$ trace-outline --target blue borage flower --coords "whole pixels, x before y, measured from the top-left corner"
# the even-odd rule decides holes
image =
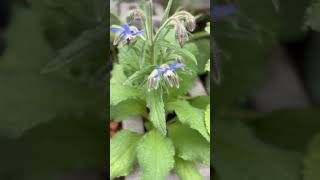
[[[143,34],[144,31],[142,30],[138,30],[138,28],[134,26],[124,25],[123,26],[115,28],[111,28],[111,32],[116,33],[117,33],[115,37],[114,42],[113,44],[116,45],[120,43],[118,42],[122,42],[121,41],[128,45],[129,44],[134,40],[135,36],[137,36]]]
[[[160,65],[162,66],[156,66],[154,70],[151,73],[148,78],[147,87],[148,87],[148,91],[151,91],[152,89],[156,89],[160,86],[159,85],[161,78],[164,78],[169,85],[171,87],[176,86],[178,89],[180,85],[179,82],[179,77],[175,71],[173,70],[178,69],[184,69],[185,66],[181,58],[179,57],[175,59],[171,65],[165,64]]]

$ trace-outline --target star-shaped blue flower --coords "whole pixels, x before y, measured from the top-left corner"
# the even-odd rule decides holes
[[[115,44],[117,44],[122,40],[126,41],[127,44],[130,44],[135,36],[141,35],[144,31],[142,30],[138,30],[136,27],[127,25],[124,25],[118,28],[111,28],[111,32],[116,33],[118,33],[115,39]]]

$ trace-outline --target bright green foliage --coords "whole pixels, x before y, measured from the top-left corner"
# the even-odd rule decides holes
[[[207,141],[210,141],[210,137],[205,126],[204,117],[204,110],[199,109],[191,106],[187,101],[181,100],[176,100],[178,101],[171,102],[166,105],[166,108],[169,110],[175,111],[177,115],[180,122],[187,125],[193,129],[197,130]]]
[[[195,64],[197,64],[197,62],[196,58],[192,53],[185,49],[183,49],[177,45],[174,44],[170,42],[165,40],[162,40],[156,43],[158,44],[156,45],[169,48],[175,51],[174,52],[174,53],[181,56],[186,60],[191,61]]]
[[[137,99],[130,99],[123,101],[116,105],[110,107],[110,119],[117,121],[124,120],[129,117],[131,116],[140,115],[146,114],[146,105],[145,101]]]
[[[198,161],[204,164],[210,165],[210,143],[209,143],[196,131],[190,128],[189,127],[177,122],[169,126],[169,136],[173,143],[175,147],[177,156],[185,160],[194,161]]]
[[[205,114],[205,124],[209,134],[210,134],[210,104],[209,104],[206,109]]]
[[[127,130],[122,130],[117,133],[115,137],[111,139],[110,146],[110,178],[118,177],[121,176],[125,176],[129,174],[133,167],[136,159],[136,148],[139,141],[141,137],[139,134],[131,132]]]
[[[313,30],[320,31],[320,0],[314,0],[314,1],[310,7],[306,10],[306,18],[305,25],[311,27]]]
[[[127,100],[128,99],[143,99],[144,96],[142,92],[139,90],[129,86],[125,86],[120,84],[113,84],[110,88],[110,104],[112,105],[116,105],[123,101]]]
[[[208,22],[206,28],[205,26],[205,31],[210,34],[210,22]]]
[[[206,39],[201,39],[197,40],[192,43],[190,43],[186,44],[185,48],[192,52],[197,59],[198,66],[197,73],[199,74],[203,74],[207,71],[205,70],[209,57],[210,59],[210,52],[212,51],[211,48],[210,44],[210,40]],[[191,49],[189,49],[189,45],[191,44],[194,44],[196,47],[196,51],[194,51]]]
[[[168,19],[172,4],[173,0],[169,0],[167,5],[162,19],[160,25],[161,25]]]
[[[205,65],[209,59],[210,43],[209,39],[201,39],[192,42],[190,32],[193,28],[195,17],[187,12],[178,12],[170,17],[171,4],[175,1],[169,0],[161,23],[159,28],[154,27],[152,21],[153,10],[151,1],[147,0],[143,0],[141,4],[141,10],[135,10],[128,19],[134,19],[140,22],[143,33],[138,36],[127,32],[122,36],[116,33],[112,33],[115,40],[113,44],[117,44],[117,49],[118,55],[114,59],[110,92],[111,117],[113,120],[120,121],[134,115],[141,115],[148,120],[144,123],[147,132],[140,141],[137,147],[137,154],[139,165],[143,173],[141,179],[146,180],[164,180],[169,173],[174,167],[174,163],[175,147],[178,153],[176,158],[178,159],[175,170],[182,179],[202,179],[195,165],[195,161],[199,161],[207,165],[210,165],[210,138],[207,130],[205,126],[205,110],[207,103],[197,102],[204,108],[199,109],[190,105],[188,101],[176,101],[182,96],[186,96],[198,74],[205,74]],[[186,125],[179,124],[182,128],[175,129],[175,124],[172,124],[173,119],[166,119],[166,115],[170,111],[175,111],[178,116],[178,119]],[[117,30],[122,32],[121,25],[128,23],[134,33],[135,25],[127,22],[115,25],[111,25],[111,28],[120,28]],[[172,130],[168,136],[167,124],[171,124]],[[168,107],[166,110],[165,106],[169,101]],[[209,95],[204,97],[209,99]]]
[[[283,180],[300,180],[301,168],[300,170],[301,162],[301,157],[299,153],[284,150],[265,143],[256,138],[253,132],[247,127],[238,121],[229,121],[217,119],[215,122],[215,128],[219,130],[219,133],[215,133],[214,142],[214,160],[215,168],[221,179],[228,180]]]
[[[309,148],[307,153],[304,159],[304,168],[303,173],[304,175],[303,180],[316,180],[320,179],[320,173],[319,169],[320,165],[320,134],[317,134],[312,140],[309,145]]]
[[[160,133],[156,130],[152,130],[144,135],[139,143],[137,148],[138,154],[138,161],[143,173],[141,180],[164,180],[174,166],[174,154],[175,154],[173,145],[170,139],[165,137]]]
[[[190,161],[187,161],[182,159],[178,157],[175,157],[175,163],[174,170],[180,179],[181,180],[201,180],[203,179],[198,171],[198,170],[194,162]]]
[[[142,70],[137,71],[130,76],[124,83],[125,85],[129,85],[136,82],[136,81],[140,80],[140,82],[144,80],[152,71],[154,68],[153,66],[149,66],[149,67],[141,69]]]
[[[159,89],[151,91],[152,92],[147,92],[147,105],[150,110],[150,121],[152,122],[154,127],[158,129],[163,135],[166,135],[167,132],[166,127],[166,120],[165,113],[164,104],[162,96],[162,91],[160,87]]]
[[[118,50],[119,50],[118,57],[119,63],[123,65],[125,68],[125,70],[130,70],[133,72],[137,71],[139,68],[139,64],[141,57],[140,59],[140,54],[139,54],[142,48],[142,42],[139,40],[138,39],[134,46],[127,46],[119,47]]]
[[[111,77],[112,75],[110,82],[110,84],[120,84],[124,83],[127,79],[126,75],[124,73],[124,69],[122,65],[118,64],[114,64],[113,70],[111,72]]]
[[[207,71],[210,71],[210,59],[209,59],[205,67],[206,72]]]
[[[190,104],[194,107],[205,110],[206,109],[208,104],[210,104],[210,97],[208,96],[195,96],[197,97],[192,97],[192,98],[188,100]]]

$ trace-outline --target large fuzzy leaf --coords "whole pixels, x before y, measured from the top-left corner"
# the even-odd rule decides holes
[[[147,113],[146,110],[146,104],[144,101],[137,99],[130,99],[123,101],[115,106],[111,106],[110,109],[110,118],[113,120],[117,121],[124,120],[129,117],[131,116],[138,115],[142,115]]]
[[[111,84],[110,91],[110,104],[112,105],[116,105],[123,101],[127,100],[128,99],[143,99],[144,95],[140,90],[134,88],[129,86],[125,86],[120,84]]]
[[[174,154],[175,154],[173,145],[170,139],[167,138],[160,133],[156,130],[153,130],[145,134],[138,145],[138,161],[143,173],[141,180],[164,180],[174,166]]]
[[[237,121],[217,120],[215,122],[215,136],[214,141],[213,160],[216,168],[215,168],[221,179],[228,180],[271,180],[300,180],[301,162],[301,158],[300,154],[291,151],[287,151],[267,144],[265,144],[256,138],[249,128]]]
[[[96,88],[90,88],[84,84],[62,78],[59,73],[45,74],[40,73],[41,68],[50,60],[54,53],[45,40],[43,36],[42,28],[39,24],[39,20],[35,14],[29,10],[17,8],[17,10],[8,33],[8,45],[7,50],[0,59],[0,83],[3,85],[0,89],[0,110],[2,115],[0,128],[1,134],[5,136],[16,137],[21,135],[24,131],[33,127],[40,123],[48,121],[52,119],[59,114],[67,112],[88,112],[86,111],[102,112],[105,107],[104,102],[104,95],[105,90]]]
[[[204,110],[206,109],[208,104],[210,104],[210,96],[195,96],[197,97],[192,97],[192,98],[188,100],[191,105],[195,107],[200,109],[204,109]]]
[[[243,119],[251,122],[250,126],[254,128],[256,134],[260,138],[265,142],[272,144],[291,150],[301,152],[305,152],[308,141],[317,133],[320,132],[320,113],[318,108],[309,108],[307,109],[291,109],[279,111],[272,112],[267,114],[263,116],[259,116],[255,118],[249,118]]]
[[[185,160],[194,161],[200,161],[201,163],[209,165],[210,163],[210,143],[209,143],[196,131],[188,127],[177,122],[169,126],[169,137],[171,138],[176,150],[176,155]]]
[[[81,33],[82,34],[66,46],[60,50],[58,52],[55,58],[46,65],[42,70],[44,72],[49,72],[57,70],[67,65],[83,59],[95,59],[97,54],[101,54],[101,51],[103,51],[103,41],[100,40],[104,38],[105,34],[105,33],[104,29],[100,26],[95,28],[87,30]]]
[[[153,124],[153,126],[159,130],[163,135],[166,135],[167,132],[166,127],[166,121],[164,105],[161,88],[157,89],[150,92],[147,92],[147,105],[150,110],[150,120]]]
[[[122,130],[117,133],[115,137],[111,139],[110,146],[110,178],[112,178],[122,176],[126,176],[129,174],[133,167],[136,159],[136,147],[141,137],[142,136],[138,134],[127,130]]]
[[[188,161],[186,161],[178,157],[176,157],[175,160],[175,165],[174,170],[180,179],[181,180],[202,180],[203,178],[200,174],[194,162]]]
[[[178,101],[170,102],[166,105],[166,108],[171,111],[175,111],[177,115],[180,122],[187,125],[193,129],[197,130],[207,141],[210,141],[210,137],[205,126],[204,117],[204,110],[196,108],[190,105],[187,101],[183,100],[176,100]]]
[[[118,64],[114,64],[113,66],[113,70],[111,72],[112,78],[111,76],[110,84],[120,84],[124,83],[127,79],[126,75],[124,73],[124,69],[122,65]]]
[[[91,168],[104,169],[108,167],[106,160],[108,156],[107,152],[105,126],[105,118],[100,118],[93,114],[84,115],[74,114],[64,116],[60,116],[49,122],[43,123],[27,131],[17,139],[11,141],[11,145],[7,144],[6,149],[11,151],[7,152],[6,156],[10,157],[10,161],[6,166],[12,169],[5,172],[5,176],[0,175],[2,180],[3,179],[36,180],[55,179],[73,171],[76,169],[81,167],[83,171]],[[5,169],[1,168],[0,173]],[[6,158],[3,158],[4,162],[6,162]]]

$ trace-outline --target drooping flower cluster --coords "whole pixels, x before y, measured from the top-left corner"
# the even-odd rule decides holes
[[[138,28],[134,26],[124,25],[123,26],[115,28],[111,28],[111,32],[116,33],[114,40],[114,45],[118,45],[121,41],[122,42],[127,45],[128,45],[133,42],[136,36],[140,35],[145,31],[141,30],[138,30]]]
[[[189,13],[185,11],[179,11],[181,12],[177,12],[174,16],[173,15],[171,20],[173,21],[175,28],[175,35],[176,39],[179,43],[179,44],[182,48],[184,44],[188,39],[188,31],[192,32],[195,30],[196,26],[196,21],[194,16]]]
[[[161,79],[164,79],[167,84],[171,87],[176,86],[174,87],[179,88],[180,84],[179,83],[179,77],[177,73],[176,74],[175,69],[181,69],[183,70],[185,65],[180,57],[179,57],[175,59],[172,64],[168,65],[169,64],[162,64],[161,66],[157,66],[151,73],[148,78],[147,84],[148,90],[149,91],[154,90],[152,89],[157,89],[159,86]]]

